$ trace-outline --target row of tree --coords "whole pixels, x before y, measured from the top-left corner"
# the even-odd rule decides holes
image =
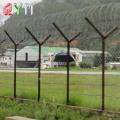
[[[95,67],[99,67],[102,63],[102,54],[98,55],[99,54],[96,54],[93,60],[93,66]],[[114,55],[107,55],[105,58],[105,63],[112,62],[118,62],[120,60],[116,54],[112,54]]]

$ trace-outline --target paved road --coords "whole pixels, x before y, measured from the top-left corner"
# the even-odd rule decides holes
[[[91,75],[100,75],[103,73],[101,72],[83,72],[73,71],[71,72],[70,70],[70,74],[78,74]],[[67,74],[67,72],[65,71],[41,71],[41,73],[46,73],[46,74],[50,73],[59,74]],[[17,73],[36,73],[39,71],[35,71],[23,70],[17,70]],[[106,75],[120,75],[120,72],[105,72]],[[0,72],[15,72],[12,70],[0,70]]]

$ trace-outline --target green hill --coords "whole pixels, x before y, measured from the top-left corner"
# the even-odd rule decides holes
[[[119,24],[120,16],[120,1],[118,0],[110,1],[112,0],[60,0],[43,0],[43,1],[34,5],[34,14],[32,17],[29,10],[29,14],[25,16],[24,9],[21,10],[21,14],[18,17],[16,13],[11,16],[0,29],[1,31],[0,39],[2,40],[6,36],[3,31],[5,28],[17,42],[19,40],[24,36],[25,36],[27,40],[26,41],[21,47],[25,46],[26,45],[34,45],[36,44],[31,38],[29,34],[25,31],[25,27],[28,27],[35,35],[35,36],[41,40],[46,36],[51,33],[52,37],[50,41],[51,45],[56,42],[63,40],[64,40],[52,24],[54,21],[61,28],[66,35],[70,38],[77,33],[82,31],[84,33],[79,37],[77,38],[78,42],[77,41],[76,47],[86,50],[101,50],[101,42],[100,38],[91,27],[85,20],[84,18],[87,17],[104,33],[105,33],[115,26],[120,26]],[[119,29],[118,31],[114,33],[114,37],[113,34],[108,41],[107,39],[107,45],[106,47],[110,52],[112,48],[113,50],[115,46],[111,46],[111,42],[118,40],[119,42]],[[97,43],[97,48],[96,46]]]

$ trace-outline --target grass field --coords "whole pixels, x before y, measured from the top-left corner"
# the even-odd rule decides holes
[[[35,103],[30,102],[20,103],[20,102],[16,100],[14,101],[12,101],[8,99],[1,99],[0,97],[0,120],[4,120],[6,116],[7,117],[14,116],[19,116],[31,118],[38,120],[119,120],[120,118],[109,118],[105,117],[107,118],[100,116],[95,116],[91,115],[89,111],[84,112],[74,111],[70,109],[66,108],[59,108],[54,104],[53,103],[50,105],[49,106],[44,103],[46,102],[41,103],[43,104],[37,102]]]
[[[92,108],[101,109],[101,97],[102,93],[101,80],[101,75],[70,75],[70,104],[73,105]],[[41,79],[41,101],[46,100],[44,101],[50,102],[54,101],[54,102],[62,104],[66,104],[66,75],[64,74],[42,74]],[[120,75],[106,75],[105,78],[105,85],[106,83],[105,92],[105,109],[108,110],[116,111],[120,111],[120,84]],[[23,98],[36,99],[37,99],[38,91],[37,83],[38,79],[38,74],[36,73],[17,73],[17,97]],[[13,89],[14,73],[0,73],[0,96],[9,96],[13,97],[13,93],[14,93]]]

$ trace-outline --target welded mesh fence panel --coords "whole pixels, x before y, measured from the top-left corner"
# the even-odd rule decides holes
[[[20,72],[22,73],[17,73],[17,81],[16,79],[17,84],[16,93],[17,91],[17,96],[18,98],[33,99],[37,100],[38,92],[37,94],[38,88],[37,90],[38,85],[37,72],[35,73],[30,73],[28,70],[28,73]]]
[[[119,46],[119,41],[120,43],[119,37],[115,36],[111,36],[108,40],[107,38],[106,45],[106,51],[110,52],[109,53],[108,57],[107,55],[106,58],[106,62],[105,60],[106,65],[105,70],[106,68],[105,74],[106,72],[105,79],[105,109],[109,110],[118,111],[119,111],[120,108],[119,103],[120,105],[119,100],[120,96],[119,91],[120,90],[119,85],[119,78],[120,80],[119,70],[119,68],[120,70],[119,65],[120,67],[119,62],[120,64],[119,59],[119,51],[120,47]],[[109,75],[108,73],[109,71]]]
[[[26,46],[18,50],[17,54],[17,58],[16,62],[17,66],[17,78],[16,83],[17,81],[17,87],[16,91],[17,93],[17,97],[31,99],[36,99],[37,101],[38,91],[38,68],[37,70],[38,66],[38,54],[37,49],[38,51],[37,47]]]
[[[101,109],[102,101],[102,87],[101,66],[101,58],[97,57],[100,56],[101,56],[102,51],[101,50],[101,41],[97,34],[94,30],[91,29],[88,34],[87,32],[86,32],[81,35],[74,43],[76,42],[78,46],[79,49],[76,49],[76,46],[72,46],[72,43],[71,46],[74,50],[75,51],[70,50],[72,51],[71,53],[74,57],[73,61],[70,62],[70,100],[70,104],[84,107],[97,108]],[[93,36],[86,36],[87,34],[89,35],[93,34]]]
[[[0,57],[0,72],[1,70],[0,75],[0,96],[7,96],[11,97],[12,96],[13,98],[14,94],[13,95],[14,91],[14,82],[13,81],[14,77],[14,73],[12,72],[11,74],[11,70],[12,70],[14,69],[10,68],[12,64],[11,59],[11,57],[7,57],[6,55],[7,54],[9,54],[9,48],[6,53],[6,54],[1,54]],[[6,51],[6,47],[5,50],[3,51]]]
[[[53,72],[55,73],[44,74],[46,73],[42,74],[41,91],[41,99],[44,100],[48,101],[49,102],[53,102],[57,103],[66,104],[66,75],[64,74],[57,73]]]
[[[67,79],[66,74],[66,60],[65,62],[66,58],[66,54],[65,52],[67,48],[65,46],[63,47],[57,47],[53,46],[47,47],[48,46],[44,46],[42,47],[43,51],[42,50],[43,54],[43,61],[42,66],[44,67],[42,71],[41,78],[42,76],[41,81],[41,99],[44,100],[44,99],[49,102],[53,102],[65,104],[66,102],[66,77]]]
[[[84,17],[89,16],[93,23],[99,28],[102,33],[108,32],[114,25],[118,25],[118,21],[111,24],[113,20],[111,20],[112,16],[107,22],[106,18],[98,21],[93,20],[94,17],[90,14],[85,14],[84,9],[83,12],[79,10],[80,11],[76,11],[69,13],[68,12],[49,16],[44,21],[41,26],[43,25],[43,29],[39,29],[38,30],[39,26],[32,28],[28,24],[27,26],[35,36],[40,42],[50,33],[53,37],[43,45],[41,51],[41,80],[40,78],[41,86],[41,91],[40,89],[41,96],[41,100],[50,101],[48,102],[66,103],[67,91],[67,66],[66,68],[67,62],[67,44],[63,37],[59,33],[52,24],[48,24],[54,20],[69,39],[79,32],[82,32],[82,35],[74,40],[70,45],[70,76],[69,93],[70,97],[69,101],[71,105],[76,105],[86,107],[97,108],[101,108],[102,102],[102,78],[101,74],[102,64],[102,41],[100,37],[91,27],[86,21],[85,23]],[[39,49],[38,45],[34,39],[26,32],[24,28],[16,27],[15,31],[8,31],[17,44],[24,36],[26,40],[18,46],[17,55],[17,90],[17,97],[34,99],[38,99],[38,61]],[[118,110],[120,106],[118,105],[119,101],[119,75],[106,75],[105,83],[105,109]],[[119,53],[118,55],[119,47],[119,37],[117,32],[111,39],[106,40],[106,48],[105,52],[106,64],[105,69],[108,69],[108,71],[116,72],[116,69],[119,69]],[[0,79],[1,85],[0,89],[2,89],[1,95],[13,96],[13,89],[10,88],[11,92],[7,90],[9,87],[13,87],[14,83],[14,77],[13,73],[1,73]],[[14,47],[5,34],[1,39],[6,38],[8,39],[3,45],[3,47],[8,47],[14,50]],[[12,67],[12,71],[14,67],[14,51],[11,57],[11,62],[7,66],[8,67]],[[0,66],[1,68],[5,67],[6,70],[6,63],[3,62]],[[97,8],[89,8],[93,14],[93,10],[100,10]],[[97,14],[94,18],[100,18],[101,14]],[[39,25],[39,19],[36,23],[30,23]],[[8,87],[4,89],[2,86],[7,85]],[[5,48],[4,51],[1,51],[1,54],[6,52]],[[78,15],[82,12],[82,18]],[[24,21],[23,23],[19,22],[26,27]],[[21,30],[23,32],[17,32],[17,30]],[[4,80],[10,80],[10,83],[6,81]],[[59,19],[61,15],[63,19]],[[64,21],[64,25],[62,22],[60,21]],[[75,24],[72,23],[75,22]],[[106,26],[109,25],[109,27]],[[118,38],[115,37],[118,36]]]
[[[14,78],[14,75],[12,67],[13,64],[12,61],[13,63],[12,59],[12,55],[14,55],[14,48],[11,48],[10,42],[6,40],[6,36],[4,32],[1,32],[2,36],[1,37],[1,41],[5,40],[4,42],[0,43],[0,72],[1,70],[0,75],[0,96],[6,96],[13,97],[14,95],[14,80],[13,82]],[[12,73],[11,71],[12,69]]]

